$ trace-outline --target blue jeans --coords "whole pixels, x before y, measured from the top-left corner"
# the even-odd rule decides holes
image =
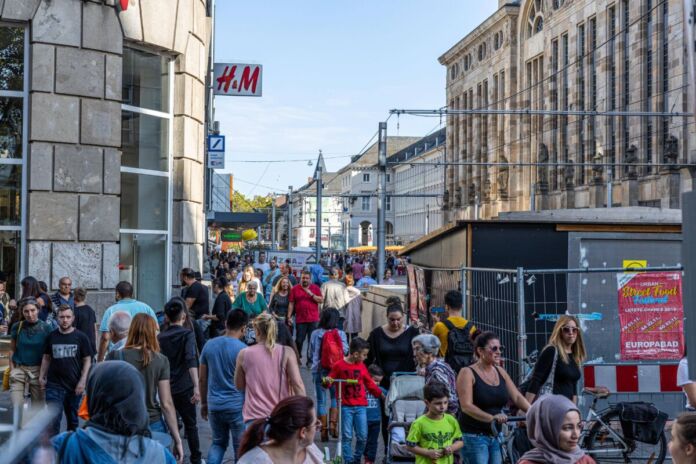
[[[342,456],[345,464],[349,464],[354,463],[359,464],[366,446],[367,434],[366,406],[342,406],[341,411],[342,431]],[[353,431],[355,431],[356,444],[354,448],[352,447]]]
[[[317,405],[317,416],[323,416],[327,415],[326,400],[327,392],[330,396],[330,407],[335,408],[337,407],[335,387],[332,387],[327,390],[322,387],[322,378],[328,375],[329,372],[319,367],[317,372],[313,373],[313,379],[314,377]]]
[[[461,451],[461,455],[463,460],[463,464],[502,464],[502,458],[500,444],[498,437],[480,434],[463,433],[464,446]]]
[[[149,430],[152,432],[158,432],[166,434],[168,433],[168,429],[164,420],[161,419],[149,424]]]
[[[232,436],[232,440],[236,462],[236,456],[239,451],[240,439],[245,428],[241,410],[237,411],[209,411],[208,417],[210,424],[212,435],[212,442],[208,453],[207,460],[208,464],[217,464],[222,463],[224,455],[228,447],[230,433]]]
[[[367,422],[367,439],[366,446],[364,454],[366,461],[370,461],[375,462],[378,449],[379,439],[381,427],[381,421],[375,421]]]
[[[82,395],[77,395],[72,391],[68,391],[61,387],[56,385],[47,385],[45,394],[46,402],[55,405],[58,409],[57,414],[51,425],[51,435],[57,435],[60,431],[60,426],[63,413],[66,415],[67,430],[72,431],[77,430],[79,423],[77,415],[82,398]]]

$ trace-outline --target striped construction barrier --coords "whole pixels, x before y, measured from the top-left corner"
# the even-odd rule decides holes
[[[660,393],[681,392],[681,388],[676,385],[678,363],[669,364],[610,364],[593,364],[584,366],[584,387],[590,387],[605,386],[613,393]]]

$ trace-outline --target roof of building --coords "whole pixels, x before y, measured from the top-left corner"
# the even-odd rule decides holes
[[[446,127],[439,130],[422,138],[414,143],[388,157],[388,163],[392,163],[403,162],[413,158],[437,147],[444,145],[446,141]]]
[[[322,176],[324,187],[323,191],[325,194],[334,193],[340,193],[341,189],[340,183],[340,179],[337,172],[325,172]],[[308,194],[306,193],[316,192],[316,181],[310,178],[308,183],[299,188],[294,191],[294,193],[299,193]]]
[[[655,226],[661,227],[663,232],[675,232],[681,225],[682,219],[681,210],[646,207],[615,207],[609,208],[561,209],[537,211],[523,211],[502,213],[496,218],[481,220],[463,220],[448,224],[406,245],[398,254],[406,255],[471,223],[508,224],[543,224],[609,226],[623,227],[630,226],[630,230],[639,232],[641,227],[649,231],[656,231]]]
[[[378,142],[375,142],[361,153],[351,158],[351,163],[343,167],[339,172],[343,172],[348,169],[363,167],[371,167],[376,165],[378,161]],[[387,136],[387,157],[421,140],[421,137],[403,136]]]

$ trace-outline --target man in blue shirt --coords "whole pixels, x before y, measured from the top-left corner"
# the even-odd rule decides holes
[[[149,315],[157,322],[157,318],[155,313],[150,306],[133,298],[133,287],[128,281],[120,281],[116,287],[116,303],[108,308],[103,315],[99,330],[101,335],[99,344],[97,360],[100,362],[104,360],[110,339],[109,325],[109,320],[113,313],[121,311],[128,313],[133,318],[136,314],[145,313]]]
[[[235,387],[234,378],[238,353],[247,346],[240,340],[243,336],[250,317],[243,311],[238,309],[230,311],[226,320],[226,328],[224,336],[217,337],[208,341],[205,345],[200,357],[200,373],[201,417],[205,420],[209,420],[212,433],[212,443],[208,453],[207,460],[208,464],[217,464],[221,463],[229,443],[229,435],[232,434],[234,453],[238,453],[241,436],[244,428],[242,413],[244,394]]]
[[[65,276],[60,278],[59,283],[59,290],[51,296],[51,300],[53,304],[56,309],[63,305],[67,305],[71,307],[74,312],[75,308],[74,298],[72,290],[72,282],[69,277]]]

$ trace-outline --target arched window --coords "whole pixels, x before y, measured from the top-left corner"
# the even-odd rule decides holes
[[[553,9],[556,10],[560,8],[564,5],[565,1],[566,0],[553,0],[552,3]]]
[[[499,35],[497,32],[494,36],[494,42],[493,47],[494,45],[494,50],[498,50],[499,46],[500,46],[499,41]]]
[[[543,30],[543,0],[533,0],[529,8],[527,19],[527,36],[530,37],[539,32]]]

